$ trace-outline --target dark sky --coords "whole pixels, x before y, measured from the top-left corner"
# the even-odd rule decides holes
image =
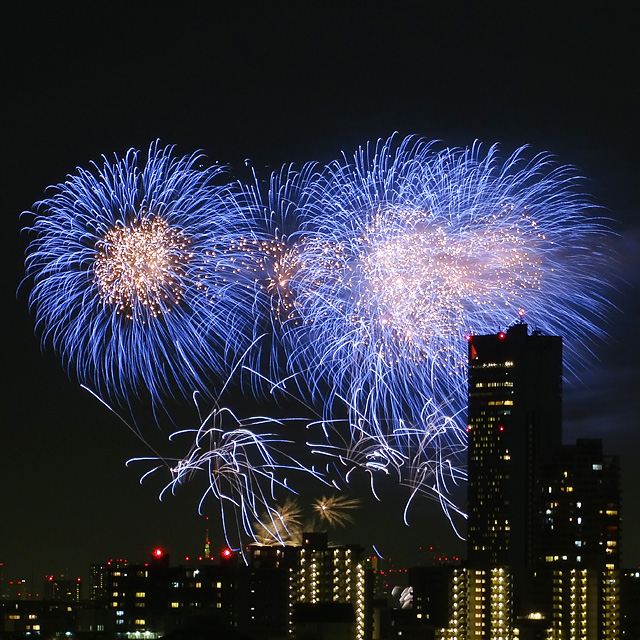
[[[42,7],[23,3],[3,18],[4,200],[7,228],[2,237],[4,270],[2,429],[0,476],[0,562],[4,562],[5,579],[23,577],[38,583],[45,572],[85,575],[89,563],[117,556],[140,560],[154,544],[164,544],[175,558],[200,552],[206,524],[196,512],[198,495],[194,487],[158,503],[159,484],[138,485],[139,470],[123,466],[127,459],[146,452],[137,439],[110,413],[68,378],[54,354],[40,351],[24,292],[15,293],[21,279],[26,238],[20,235],[19,214],[76,167],[131,147],[146,149],[153,139],[176,144],[183,154],[202,148],[210,159],[240,167],[247,157],[258,167],[279,167],[283,162],[326,161],[365,142],[397,132],[439,139],[453,145],[501,142],[507,152],[523,144],[555,153],[563,163],[575,164],[590,180],[590,190],[615,222],[624,281],[613,302],[619,309],[606,327],[611,339],[599,345],[587,371],[565,391],[565,442],[583,436],[604,438],[606,452],[620,454],[623,467],[624,565],[640,564],[640,367],[635,350],[639,311],[640,241],[638,134],[638,27],[635,18],[615,9],[588,9],[584,4],[451,2],[446,9],[427,3],[306,2],[92,3],[56,2]],[[464,551],[436,506],[426,502],[414,510],[410,529],[400,523],[401,500],[392,498],[360,510],[357,525],[341,537],[377,546],[384,554],[410,558],[419,545],[439,544],[447,555]],[[223,543],[212,525],[214,548]]]

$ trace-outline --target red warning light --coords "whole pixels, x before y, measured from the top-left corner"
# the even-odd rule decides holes
[[[222,550],[221,555],[224,558],[230,558],[232,555],[232,551],[228,548],[226,548]]]
[[[504,430],[504,426],[500,425],[499,429],[502,433]]]
[[[164,553],[164,551],[162,548],[158,547],[157,547],[153,549],[152,554],[154,558],[159,558],[163,557]]]
[[[466,337],[467,342],[470,342],[472,340],[473,336],[471,334],[467,334]]]
[[[499,332],[498,334],[498,338],[501,340],[504,340],[506,336],[507,335],[503,332]]]

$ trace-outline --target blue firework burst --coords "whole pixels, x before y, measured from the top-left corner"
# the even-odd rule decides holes
[[[27,250],[26,270],[34,285],[29,298],[44,344],[51,344],[77,379],[110,399],[126,400],[133,395],[148,392],[155,401],[167,391],[190,394],[195,389],[206,389],[212,377],[224,378],[236,360],[252,345],[251,321],[253,297],[241,272],[227,268],[235,261],[226,238],[235,232],[245,234],[245,220],[233,186],[219,183],[222,167],[201,168],[201,154],[174,158],[173,147],[162,148],[154,142],[146,157],[133,149],[122,158],[81,170],[53,188],[53,194],[35,205],[34,221],[29,230],[34,236]]]
[[[571,168],[557,165],[547,153],[528,159],[524,147],[502,160],[498,147],[437,150],[435,145],[412,137],[399,141],[394,136],[333,163],[310,185],[305,201],[306,237],[289,287],[294,293],[298,326],[291,328],[289,362],[330,411],[336,400],[352,408],[352,424],[358,432],[363,418],[370,436],[383,437],[423,424],[433,409],[457,416],[463,406],[466,375],[466,334],[499,330],[517,320],[525,308],[528,322],[537,330],[567,336],[567,363],[570,369],[579,363],[589,342],[601,335],[599,321],[609,308],[605,295],[610,256],[607,226],[592,216],[593,204],[580,190],[580,179]],[[464,438],[450,430],[453,447]]]
[[[307,227],[312,223],[305,218],[307,194],[317,174],[318,166],[314,163],[308,163],[299,170],[288,164],[271,175],[266,188],[262,188],[256,174],[250,183],[242,186],[241,196],[237,200],[243,211],[243,219],[246,223],[240,234],[238,229],[223,239],[234,258],[234,263],[218,268],[243,273],[243,278],[252,280],[251,288],[254,299],[252,333],[256,336],[255,347],[243,362],[245,371],[249,374],[252,392],[259,396],[265,393],[279,395],[288,393],[296,386],[287,384],[290,375],[301,382],[297,371],[288,367],[289,351],[286,347],[290,328],[300,326],[295,292],[290,285],[301,265],[300,261],[309,238]]]

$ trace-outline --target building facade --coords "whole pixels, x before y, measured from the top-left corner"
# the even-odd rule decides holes
[[[299,565],[291,573],[290,587],[291,609],[293,617],[297,604],[347,603],[352,606],[354,614],[354,637],[358,640],[363,640],[367,632],[369,613],[366,609],[367,591],[365,561],[363,549],[357,545],[335,546],[328,546],[326,533],[305,533],[299,551]]]

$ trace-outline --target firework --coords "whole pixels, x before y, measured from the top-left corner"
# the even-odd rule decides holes
[[[323,495],[320,499],[314,500],[310,505],[312,514],[311,518],[304,518],[303,511],[298,500],[294,498],[289,498],[281,505],[275,507],[272,512],[263,514],[262,520],[254,524],[255,539],[258,544],[270,546],[277,545],[301,545],[304,534],[312,532],[324,532],[329,528],[344,527],[355,522],[350,512],[360,506],[360,500],[342,495],[333,495],[328,497]]]
[[[570,168],[556,166],[548,155],[539,155],[527,162],[525,148],[501,162],[498,147],[436,150],[434,145],[410,137],[398,143],[394,138],[360,149],[353,159],[334,162],[314,181],[306,198],[307,238],[299,253],[299,267],[289,282],[300,326],[290,331],[292,348],[289,361],[331,413],[336,402],[358,409],[351,412],[352,427],[364,416],[371,433],[383,437],[406,428],[431,428],[426,419],[432,406],[443,407],[453,416],[463,408],[466,379],[466,334],[502,328],[516,320],[521,309],[527,309],[527,321],[540,331],[566,334],[569,369],[584,356],[583,344],[602,334],[595,322],[607,312],[602,275],[608,262],[605,225],[587,216],[592,206],[579,190],[579,179]],[[458,433],[450,434],[454,443],[462,439]]]
[[[325,478],[333,478],[333,485],[339,490],[350,484],[353,473],[364,473],[368,475],[372,494],[376,499],[380,500],[376,485],[383,478],[389,478],[400,485],[408,487],[410,492],[405,511],[405,519],[407,523],[408,511],[415,498],[422,497],[440,502],[443,511],[457,530],[454,518],[464,515],[451,499],[451,489],[465,480],[466,476],[460,464],[466,450],[465,431],[459,428],[461,415],[450,415],[446,407],[434,408],[433,402],[424,408],[421,422],[413,427],[401,421],[383,435],[361,416],[354,419],[329,422],[325,420],[309,423],[310,428],[320,429],[323,438],[310,444],[310,452],[318,459],[326,459]]]
[[[142,476],[141,482],[152,473],[168,468],[172,479],[161,492],[160,499],[168,492],[174,493],[180,485],[206,477],[207,488],[200,499],[200,512],[208,498],[213,498],[219,505],[226,541],[232,546],[237,546],[244,537],[258,541],[268,535],[281,544],[290,534],[287,529],[295,524],[295,510],[290,507],[284,510],[277,506],[278,493],[294,493],[288,482],[287,474],[301,474],[316,480],[323,480],[319,474],[283,452],[283,447],[292,443],[273,433],[256,433],[256,428],[265,426],[282,429],[284,422],[261,416],[241,419],[229,408],[215,406],[202,422],[199,428],[178,431],[170,436],[170,440],[186,439],[190,444],[186,456],[176,458],[151,457],[135,458],[128,462],[151,462],[155,465]]]
[[[457,535],[462,538],[459,532],[460,521],[466,519],[466,514],[452,499],[452,489],[466,482],[466,472],[460,465],[466,450],[466,440],[459,426],[462,416],[449,414],[442,408],[425,415],[424,422],[429,428],[416,427],[404,429],[395,435],[403,440],[406,450],[411,451],[411,457],[399,472],[399,484],[409,488],[410,494],[406,502],[404,513],[404,522],[408,525],[408,514],[413,501],[418,497],[438,501],[443,512],[450,522]]]
[[[253,342],[250,321],[254,297],[239,273],[228,268],[235,258],[219,238],[246,233],[235,191],[229,186],[216,186],[223,168],[200,168],[201,155],[173,158],[173,147],[161,148],[155,142],[145,158],[132,149],[124,158],[80,170],[55,188],[51,196],[37,203],[31,231],[35,236],[27,250],[27,276],[34,280],[30,300],[44,344],[52,344],[68,367],[82,383],[113,399],[126,400],[133,394],[148,392],[154,400],[168,391],[188,393],[207,386],[209,378],[224,378],[232,365]]]
[[[322,496],[322,498],[315,501],[313,507],[316,515],[320,521],[325,521],[330,525],[335,527],[339,526],[343,527],[355,521],[349,512],[354,509],[360,506],[360,501],[355,498],[351,498],[340,495],[335,495],[327,497]]]
[[[259,544],[268,546],[288,544],[297,545],[301,543],[303,529],[302,510],[297,500],[288,497],[282,505],[277,505],[269,512],[263,513],[261,519],[254,524],[254,539]]]
[[[309,162],[299,171],[289,164],[271,175],[266,192],[261,189],[257,176],[253,175],[253,183],[243,187],[242,197],[243,219],[249,222],[242,235],[236,235],[225,239],[235,260],[233,268],[252,280],[251,289],[254,297],[253,335],[260,337],[259,343],[245,363],[244,370],[250,372],[253,391],[259,394],[266,389],[271,393],[285,390],[287,375],[297,375],[297,371],[289,372],[286,345],[289,328],[299,324],[296,308],[295,292],[289,284],[301,266],[301,254],[308,240],[305,228],[308,223],[304,216],[306,195],[317,173],[317,165]]]

